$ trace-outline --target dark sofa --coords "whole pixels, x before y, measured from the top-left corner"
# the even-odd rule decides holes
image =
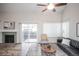
[[[78,41],[71,39],[67,38],[69,41],[70,39],[70,46],[66,45],[67,44],[62,44],[62,40],[64,39],[58,39],[57,41],[57,45],[66,53],[68,54],[66,55],[73,56],[79,56],[79,41]]]

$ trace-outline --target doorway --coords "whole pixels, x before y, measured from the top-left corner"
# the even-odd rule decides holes
[[[37,24],[22,24],[22,32],[23,42],[37,42]]]

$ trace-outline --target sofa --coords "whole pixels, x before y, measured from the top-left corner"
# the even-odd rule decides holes
[[[69,45],[67,45],[62,43],[63,39],[57,39],[57,43],[58,47],[62,49],[67,55],[72,56],[79,56],[79,41],[78,41],[68,38],[65,39],[70,40]]]

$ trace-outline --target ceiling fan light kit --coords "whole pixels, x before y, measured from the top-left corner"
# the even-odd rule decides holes
[[[55,8],[54,4],[49,4],[47,7],[48,10],[53,10]]]

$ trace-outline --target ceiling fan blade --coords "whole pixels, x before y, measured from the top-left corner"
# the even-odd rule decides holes
[[[57,7],[67,5],[67,3],[59,3],[54,5]]]
[[[37,6],[46,6],[48,5],[41,4],[37,4]]]
[[[41,11],[44,12],[48,9],[44,9],[44,10]]]

